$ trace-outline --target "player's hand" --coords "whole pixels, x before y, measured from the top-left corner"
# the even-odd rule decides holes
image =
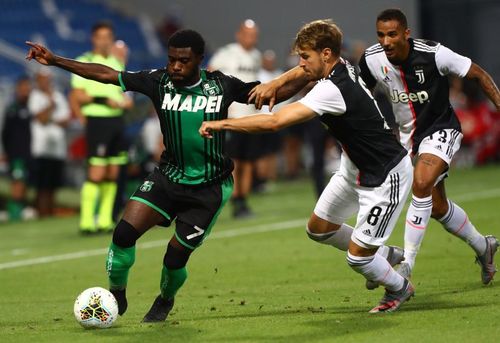
[[[221,121],[204,121],[201,126],[199,130],[199,133],[202,137],[211,139],[212,138],[213,138],[212,132],[222,130],[222,126]]]
[[[258,85],[251,90],[249,94],[249,100],[248,98],[249,103],[254,102],[256,108],[260,110],[264,104],[269,103],[269,108],[271,111],[277,100],[277,92],[280,86],[279,82],[275,80],[270,81],[270,82]]]
[[[43,65],[53,65],[55,60],[55,55],[48,49],[42,45],[28,41],[24,42],[29,46],[31,47],[28,52],[25,58],[29,61],[33,59],[34,59],[38,62]]]

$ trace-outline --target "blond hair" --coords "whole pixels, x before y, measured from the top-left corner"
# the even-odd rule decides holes
[[[315,20],[304,25],[299,31],[296,36],[294,47],[296,49],[300,48],[301,49],[307,48],[319,51],[328,48],[336,55],[340,55],[343,34],[339,27],[330,19],[324,19],[322,20]]]

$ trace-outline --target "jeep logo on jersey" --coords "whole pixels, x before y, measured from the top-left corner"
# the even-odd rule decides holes
[[[170,93],[165,94],[161,108],[164,110],[181,111],[194,112],[198,112],[199,110],[203,110],[207,113],[212,113],[219,112],[221,107],[223,97],[221,95],[217,96],[196,96],[188,95],[181,103],[181,94],[176,94],[173,98]]]
[[[418,79],[417,81],[419,84],[423,84],[425,81],[425,77],[423,69],[416,69],[415,71],[415,75],[416,75]]]
[[[202,84],[203,93],[208,96],[215,96],[220,94],[220,90],[218,86],[215,81],[211,80]]]
[[[427,92],[425,91],[420,91],[416,93],[412,93],[400,92],[397,90],[393,90],[391,97],[392,102],[395,103],[401,102],[402,103],[408,103],[409,101],[414,102],[418,102],[421,104],[428,100],[429,96]]]

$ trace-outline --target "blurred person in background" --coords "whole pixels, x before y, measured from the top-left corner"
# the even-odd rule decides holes
[[[14,100],[6,109],[4,122],[2,130],[2,142],[4,151],[8,162],[11,181],[10,188],[10,196],[7,202],[7,209],[9,220],[13,221],[22,219],[24,210],[26,205],[26,192],[28,172],[28,168],[31,157],[31,126],[32,115],[28,108],[28,100],[32,87],[30,79],[26,76],[22,76],[16,81]]]
[[[216,51],[209,63],[209,69],[214,70],[219,70],[226,74],[234,76],[245,82],[249,82],[257,79],[259,71],[261,67],[261,53],[256,48],[259,32],[257,25],[253,20],[248,19],[241,23],[235,36],[236,42],[227,45]],[[247,198],[251,190],[254,166],[261,154],[260,143],[261,137],[259,136],[242,133],[232,133],[228,135],[227,148],[228,155],[234,162],[234,190],[232,199],[233,209],[233,216],[236,218],[243,218],[252,216],[253,214],[247,203]],[[229,117],[236,118],[257,112],[253,105],[234,103],[229,108]]]
[[[81,190],[81,208],[79,228],[82,234],[91,234],[100,231],[109,232],[113,230],[114,224],[112,215],[117,191],[117,185],[116,181],[119,175],[120,165],[126,164],[127,158],[123,134],[124,128],[123,111],[132,107],[132,101],[122,93],[120,87],[99,83],[76,75],[72,75],[72,90],[69,98],[72,110],[85,127],[88,163],[87,178]],[[112,52],[116,50],[113,26],[107,22],[98,22],[93,26],[91,35],[92,49],[76,59],[82,62],[103,64],[117,70],[124,70],[124,64]],[[95,222],[95,212],[98,205],[97,220]]]
[[[63,184],[64,178],[63,174],[65,160],[67,156],[67,146],[65,129],[70,119],[70,110],[65,96],[53,87],[51,71],[47,68],[41,68],[35,75],[36,85],[29,97],[28,108],[33,117],[31,124],[32,139],[31,146],[33,161],[33,169],[30,177],[36,190],[35,206],[40,217],[53,216],[55,208],[55,191]]]
[[[277,178],[277,166],[278,154],[281,148],[281,133],[272,133],[262,134],[260,143],[263,156],[259,158],[256,164],[255,177],[253,185],[255,191],[264,191],[268,190],[270,185],[269,182],[274,183]],[[266,50],[262,55],[262,66],[257,76],[257,79],[262,82],[267,82],[280,75],[283,71],[277,68],[276,63],[276,53],[272,50]],[[268,106],[263,106],[261,113],[270,113]],[[276,110],[288,102],[283,102],[275,106]]]

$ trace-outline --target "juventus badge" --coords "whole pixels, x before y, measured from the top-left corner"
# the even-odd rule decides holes
[[[425,77],[423,69],[417,69],[416,68],[415,73],[418,79],[417,81],[419,84],[423,84],[425,81]]]

